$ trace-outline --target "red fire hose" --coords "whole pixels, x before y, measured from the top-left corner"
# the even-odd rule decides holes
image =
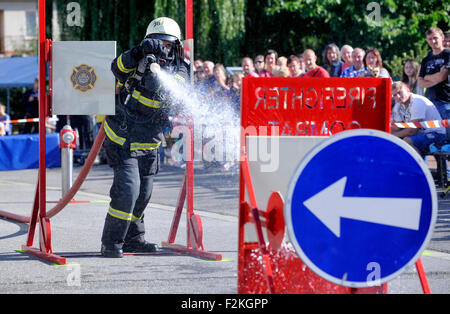
[[[77,178],[70,189],[63,197],[51,210],[47,212],[47,217],[50,218],[57,214],[72,200],[74,196],[78,191],[82,184],[86,178],[99,152],[105,138],[104,126],[104,122],[103,122],[84,165]],[[17,221],[24,223],[29,223],[32,217],[19,215],[4,211],[0,211],[0,216],[9,219]]]

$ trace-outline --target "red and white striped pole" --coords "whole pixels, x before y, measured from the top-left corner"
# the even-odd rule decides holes
[[[41,218],[46,216],[46,130],[45,126],[46,108],[46,44],[45,21],[45,0],[39,0],[38,10],[39,10],[39,43],[38,49],[39,71],[39,208],[40,210],[39,215]]]

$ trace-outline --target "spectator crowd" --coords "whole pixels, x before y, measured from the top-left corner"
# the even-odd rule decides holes
[[[258,55],[254,58],[244,57],[241,61],[242,72],[236,72],[227,76],[223,64],[216,64],[209,60],[204,61],[197,59],[194,63],[194,82],[201,92],[219,97],[228,97],[239,112],[241,82],[243,77],[292,77],[321,78],[338,77],[345,78],[368,77],[391,78],[390,72],[383,66],[383,60],[380,51],[375,48],[365,49],[344,44],[340,49],[336,44],[332,43],[325,47],[322,53],[322,64],[318,64],[317,53],[311,49],[307,49],[299,55],[281,56],[273,49],[268,49],[264,55]],[[444,32],[436,27],[430,27],[425,34],[427,42],[431,49],[427,55],[420,63],[412,58],[404,61],[401,80],[393,83],[392,90],[393,102],[391,121],[396,122],[416,122],[432,120],[445,120],[450,119],[450,84],[449,79],[450,57],[450,31]],[[392,130],[393,134],[403,139],[415,148],[419,153],[424,154],[429,150],[430,145],[434,144],[439,147],[450,142],[450,128],[440,128],[422,129]]]
[[[346,44],[339,48],[336,44],[332,43],[326,46],[321,54],[323,62],[318,65],[318,52],[311,49],[306,49],[300,54],[294,54],[287,56],[279,56],[276,50],[269,49],[263,54],[258,55],[253,58],[245,57],[241,59],[241,71],[228,74],[224,65],[210,60],[195,60],[193,64],[194,82],[195,87],[201,94],[227,100],[233,107],[238,115],[240,111],[240,90],[243,77],[295,77],[316,78],[341,77],[345,78],[366,77],[390,78],[390,74],[383,64],[383,60],[380,51],[375,48],[368,48],[352,47]],[[392,86],[393,105],[392,112],[392,122],[403,122],[450,119],[450,85],[449,81],[450,53],[450,31],[444,33],[440,28],[432,27],[424,34],[431,50],[421,62],[413,59],[404,60],[402,78]],[[408,131],[393,129],[393,133],[406,141],[422,154],[426,152],[431,144],[441,146],[449,142],[450,134],[449,129],[437,128],[428,130],[416,129]],[[34,86],[24,94],[21,106],[26,113],[26,118],[38,117],[37,79]],[[5,106],[0,103],[0,136],[11,134],[10,118],[5,112]],[[92,136],[87,130],[86,126],[92,119],[87,118],[80,122],[79,132],[85,136],[89,136],[89,140],[83,141],[87,149],[92,142]],[[21,133],[37,133],[37,123],[29,123],[21,129]],[[61,128],[63,124],[57,123],[56,131]],[[98,125],[94,124],[90,129],[91,133]],[[446,136],[440,136],[446,132]]]

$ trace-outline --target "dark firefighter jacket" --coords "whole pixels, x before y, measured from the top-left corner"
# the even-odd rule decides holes
[[[139,62],[135,57],[133,50],[128,50],[113,60],[111,67],[113,73],[118,80],[119,90],[118,98],[116,96],[116,115],[106,117],[104,126],[106,137],[105,145],[120,145],[126,150],[130,152],[130,156],[142,156],[158,148],[161,142],[161,134],[164,129],[169,126],[168,113],[171,100],[167,91],[161,84],[155,75],[148,71],[145,72],[140,82],[132,92],[129,100],[125,107],[125,100],[129,93],[124,85],[128,78],[134,75]],[[182,63],[176,73],[171,72],[174,77],[184,83],[188,81],[188,72],[186,64]]]

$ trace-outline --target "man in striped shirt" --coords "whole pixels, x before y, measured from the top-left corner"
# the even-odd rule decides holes
[[[367,71],[366,67],[364,65],[364,61],[365,51],[361,48],[355,48],[352,52],[352,59],[353,65],[343,70],[340,77],[354,78],[355,77],[363,77]]]
[[[437,120],[441,121],[441,116],[433,103],[425,97],[410,92],[406,84],[402,82],[395,82],[392,86],[392,95],[396,102],[392,111],[392,122],[416,122]],[[445,144],[446,140],[446,132],[444,127],[430,128],[401,128],[395,126],[391,127],[391,134],[392,134],[402,139],[414,148],[420,155],[428,152],[431,144],[438,146]]]

